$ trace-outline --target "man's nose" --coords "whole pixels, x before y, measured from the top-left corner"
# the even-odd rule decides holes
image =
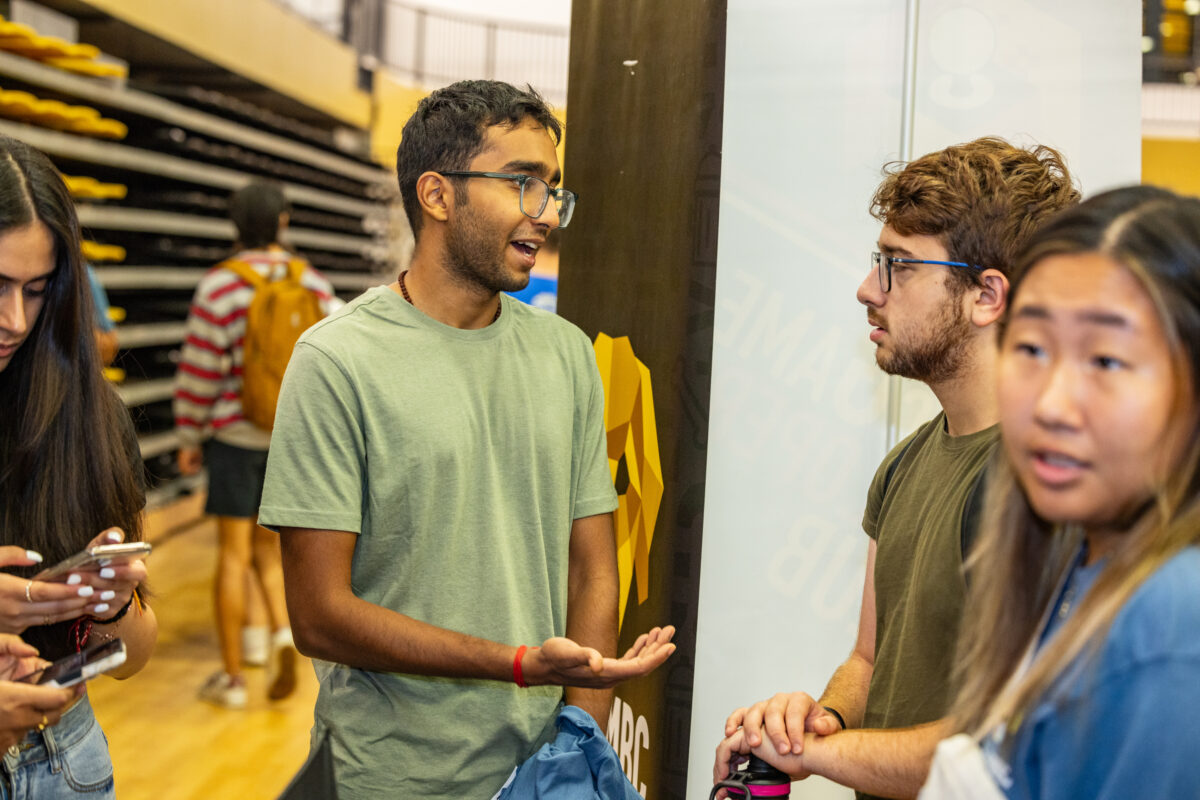
[[[541,214],[535,220],[536,222],[548,225],[550,229],[555,229],[559,227],[560,221],[560,217],[556,201],[553,197],[549,197]]]
[[[886,302],[886,295],[880,287],[877,270],[871,269],[857,288],[856,299],[862,304],[869,307],[880,307]]]

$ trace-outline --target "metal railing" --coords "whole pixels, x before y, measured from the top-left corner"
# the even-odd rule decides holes
[[[1144,83],[1142,87],[1142,132],[1144,137],[1175,139],[1200,139],[1200,87],[1171,83]]]
[[[532,84],[552,105],[565,106],[569,51],[569,30],[562,28],[475,18],[442,12],[395,0],[387,0],[384,10],[384,29],[382,61],[389,67],[421,87],[432,88],[462,79],[481,78],[502,80],[519,85]]]
[[[335,37],[342,38],[343,30],[344,0],[276,0],[279,4],[304,17],[323,30]]]

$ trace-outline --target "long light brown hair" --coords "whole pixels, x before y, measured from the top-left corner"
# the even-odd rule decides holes
[[[1075,658],[1089,657],[1101,643],[1122,606],[1151,574],[1186,546],[1200,543],[1200,425],[1196,419],[1200,383],[1200,201],[1152,187],[1130,187],[1100,194],[1056,216],[1031,239],[1014,272],[1009,306],[1011,310],[1031,269],[1050,255],[1099,252],[1129,271],[1150,297],[1170,346],[1176,390],[1168,439],[1185,443],[1179,461],[1155,477],[1152,500],[1138,512],[1089,591],[1059,631],[1038,654],[1023,678],[1009,682],[1033,639],[1054,591],[1079,550],[1083,535],[1076,524],[1039,518],[1002,455],[990,476],[983,530],[967,564],[970,583],[955,676],[959,691],[952,712],[957,728],[980,736],[1001,723],[1016,724]]]

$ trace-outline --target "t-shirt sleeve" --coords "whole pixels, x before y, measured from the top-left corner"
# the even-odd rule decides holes
[[[869,487],[862,525],[864,531],[873,539],[877,539],[879,518],[888,486],[895,473],[893,466],[898,463],[914,439],[926,426],[921,426],[892,449],[878,467]]]
[[[863,529],[871,539],[877,539],[878,529],[878,520],[885,492],[888,468],[892,462],[890,454],[879,466],[869,486],[862,524]]]
[[[1151,659],[1100,682],[1079,699],[1041,723],[1038,734],[1041,744],[1033,758],[1035,795],[1048,798],[1089,797],[1098,800],[1122,800],[1134,797],[1193,797],[1200,782],[1200,760],[1195,756],[1200,745],[1200,661],[1193,655],[1186,657],[1163,657]]]
[[[362,528],[363,499],[365,491],[365,446],[361,409],[351,381],[335,360],[313,344],[302,341],[297,345],[283,380],[270,447],[259,521],[268,528],[299,527],[360,533]]]
[[[581,415],[580,434],[576,443],[576,462],[578,466],[574,495],[575,501],[572,513],[572,520],[614,511],[618,506],[616,494],[608,464],[606,435],[604,418],[605,406],[604,390],[594,352],[586,336],[582,336],[587,350],[581,369],[586,370],[587,379],[583,405],[576,413]]]

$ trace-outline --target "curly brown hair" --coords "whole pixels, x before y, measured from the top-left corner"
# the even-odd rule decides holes
[[[1060,209],[1077,204],[1081,199],[1060,152],[1039,144],[1025,150],[997,137],[986,137],[931,153],[908,163],[892,162],[883,169],[886,176],[871,201],[871,215],[901,234],[938,236],[952,260],[996,269],[1008,276],[1018,253],[1041,223]],[[961,291],[980,280],[977,270],[950,270],[948,285]]]

